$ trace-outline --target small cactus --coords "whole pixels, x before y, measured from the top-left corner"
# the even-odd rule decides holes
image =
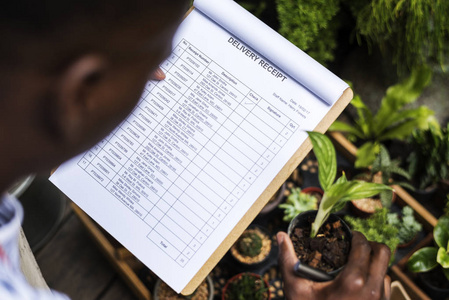
[[[260,254],[261,253],[262,245],[262,239],[257,233],[253,232],[244,232],[237,242],[237,247],[239,252],[244,256],[254,257]]]

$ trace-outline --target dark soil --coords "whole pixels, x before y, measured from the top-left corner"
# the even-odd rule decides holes
[[[307,228],[301,228],[297,227],[293,230],[291,238],[294,246],[296,254],[301,262],[305,263],[310,266],[326,272],[330,272],[338,269],[346,263],[350,248],[350,238],[347,232],[344,231],[340,220],[333,223],[328,223],[323,226],[315,238],[310,238],[311,226],[309,225]],[[308,219],[309,224],[313,223],[313,218]]]

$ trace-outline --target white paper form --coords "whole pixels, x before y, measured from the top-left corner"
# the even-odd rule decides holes
[[[64,164],[51,176],[51,181],[139,259],[178,293],[184,288],[236,225],[306,138],[305,130],[313,130],[331,107],[278,68],[274,64],[195,9],[182,23],[174,39],[173,52],[161,66],[167,74],[166,80],[159,82],[148,82],[140,101],[131,114],[115,130],[92,149]]]
[[[194,6],[203,13],[227,30],[244,41],[249,46],[256,50],[274,64],[287,73],[300,83],[329,104],[333,104],[339,99],[343,92],[348,86],[345,82],[333,74],[327,69],[306,54],[247,11],[243,9],[235,2],[231,0],[194,0]]]

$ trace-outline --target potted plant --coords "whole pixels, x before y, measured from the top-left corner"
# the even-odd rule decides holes
[[[300,188],[292,188],[288,197],[287,198],[286,202],[279,205],[279,208],[284,209],[284,215],[283,220],[289,222],[296,216],[300,213],[305,211],[312,210],[316,210],[318,207],[318,199],[311,193],[306,193],[302,192]]]
[[[410,139],[410,143],[413,149],[407,160],[409,168],[409,171],[412,176],[411,183],[418,189],[411,194],[416,198],[422,201],[427,201],[432,198],[436,191],[437,184],[441,180],[449,178],[449,123],[448,128],[442,131],[438,126],[432,126],[426,130],[416,130],[412,135]]]
[[[394,176],[401,176],[410,181],[410,174],[399,166],[401,161],[397,160],[392,160],[386,147],[380,144],[380,150],[369,171],[362,174],[356,177],[362,180],[389,185],[398,185],[413,190],[414,188],[408,182],[393,180]],[[379,197],[366,198],[355,201],[351,201],[351,206],[353,209],[355,214],[361,217],[367,217],[372,214],[377,210],[383,207],[390,207],[396,196],[393,190],[389,191],[380,192]]]
[[[253,273],[240,273],[229,279],[222,291],[222,300],[267,300],[271,299],[268,283],[262,279],[260,275]]]
[[[374,114],[362,100],[359,95],[355,95],[350,104],[356,109],[358,118],[352,126],[348,124],[340,121],[335,121],[329,129],[348,133],[348,138],[352,141],[356,141],[360,140],[362,143],[357,152],[355,167],[368,167],[373,163],[380,150],[381,144],[394,139],[401,140],[405,140],[416,128],[427,129],[430,123],[436,124],[438,122],[433,118],[434,112],[425,106],[421,106],[417,108],[405,109],[406,104],[414,103],[422,91],[430,82],[431,78],[431,70],[428,68],[421,68],[413,71],[410,77],[404,81],[388,88],[384,97],[376,114]]]
[[[422,230],[422,225],[415,219],[413,209],[409,206],[405,206],[402,208],[402,212],[400,216],[396,213],[387,213],[387,224],[394,226],[398,228],[398,232],[397,237],[399,238],[399,242],[398,247],[400,248],[404,248],[412,244],[416,238],[418,233]]]
[[[313,150],[318,161],[318,166],[319,170],[318,175],[320,183],[324,191],[323,197],[317,212],[306,212],[299,215],[293,219],[289,226],[288,231],[294,245],[296,253],[300,261],[329,273],[340,270],[342,266],[346,263],[347,255],[350,248],[350,230],[339,217],[330,213],[342,208],[345,202],[355,199],[373,196],[383,191],[392,189],[386,185],[354,180],[348,181],[343,173],[341,177],[335,181],[337,169],[336,154],[335,150],[329,138],[320,133],[314,132],[308,132],[310,138],[313,146]]]
[[[302,193],[307,194],[309,194],[313,196],[318,199],[318,204],[319,204],[324,194],[324,192],[321,188],[314,186],[310,186],[302,189]]]
[[[214,296],[214,288],[212,280],[210,276],[207,276],[205,280],[198,287],[192,295],[185,296],[178,294],[173,290],[164,282],[160,279],[156,282],[153,294],[153,299],[158,300],[180,300],[184,299],[195,300],[212,300]]]
[[[237,267],[240,267],[242,269],[254,269],[258,267],[266,261],[269,257],[272,250],[272,242],[270,237],[268,233],[261,227],[257,225],[252,225],[243,232],[243,233],[230,249],[231,256],[237,263]]]
[[[449,216],[446,215],[440,218],[433,231],[434,239],[436,246],[432,247],[425,247],[418,250],[412,254],[407,263],[408,269],[413,272],[421,274],[420,279],[423,287],[432,299],[446,299],[449,295],[449,244]]]
[[[390,249],[392,254],[390,262],[394,261],[394,254],[398,245],[401,242],[398,236],[399,228],[395,225],[388,223],[388,208],[382,208],[366,219],[348,216],[345,217],[345,220],[353,230],[361,232],[369,241],[373,241],[386,244]]]

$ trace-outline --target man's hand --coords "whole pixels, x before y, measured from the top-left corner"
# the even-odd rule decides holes
[[[327,282],[314,282],[304,278],[298,277],[294,272],[294,266],[298,260],[295,253],[292,242],[287,234],[283,232],[278,232],[277,237],[280,251],[279,256],[279,261],[284,283],[284,290],[286,298],[291,300],[298,299],[304,300],[309,299],[355,299],[359,300],[382,299],[389,299],[391,291],[390,283],[390,279],[386,274],[390,257],[390,251],[388,247],[382,244],[367,241],[365,237],[359,232],[353,232],[351,248],[347,264],[342,271],[334,280]]]

